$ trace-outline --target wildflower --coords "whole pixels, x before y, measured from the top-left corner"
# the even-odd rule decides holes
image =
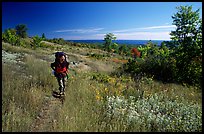
[[[108,92],[108,88],[103,89],[106,91],[104,92]]]
[[[96,100],[100,100],[100,96],[98,95],[96,95]]]
[[[96,94],[99,95],[100,94],[99,90],[96,89]]]
[[[96,99],[97,101],[102,100],[104,99],[99,95],[96,95]]]

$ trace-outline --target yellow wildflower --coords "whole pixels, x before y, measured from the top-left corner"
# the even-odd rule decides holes
[[[100,94],[99,90],[96,89],[96,94],[99,95]]]
[[[103,89],[106,91],[104,92],[108,92],[108,88]]]
[[[100,100],[100,96],[98,95],[96,95],[96,100]]]

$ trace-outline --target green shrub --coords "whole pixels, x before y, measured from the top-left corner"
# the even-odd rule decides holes
[[[106,105],[104,108],[105,113],[103,121],[108,124],[102,129],[112,131],[118,131],[117,125],[120,124],[120,129],[123,129],[123,131],[136,131],[134,130],[145,132],[143,131],[154,132],[202,132],[202,113],[201,106],[194,104],[189,103],[184,101],[185,102],[180,103],[176,101],[167,100],[163,94],[155,94],[147,98],[139,99],[135,100],[135,97],[131,96],[127,99],[123,97],[113,96],[107,97],[106,101]]]
[[[40,47],[41,46],[41,42],[43,39],[37,35],[32,38],[33,40],[31,43],[31,48],[32,46],[35,50],[36,47]]]
[[[2,40],[9,43],[13,45],[16,45],[18,40],[19,40],[19,38],[15,33],[11,33],[13,32],[9,29],[5,30],[5,31],[2,36]]]
[[[92,78],[95,80],[98,80],[96,81],[107,83],[109,81],[110,77],[108,75],[100,73],[95,73],[97,74],[93,74]]]
[[[131,57],[128,61],[128,63],[124,64],[123,68],[125,73],[129,73],[133,76],[134,76],[140,73],[146,74],[149,76],[154,76],[155,79],[161,80],[165,82],[175,82],[186,83],[191,85],[195,85],[199,87],[201,86],[202,70],[202,66],[201,64],[202,58],[197,57],[189,61],[190,60],[184,60],[187,58],[182,58],[174,55],[182,55],[182,53],[177,53],[179,52],[168,48],[163,44],[163,45],[159,47],[157,46],[153,46],[147,45],[142,47],[138,47],[140,51],[141,50],[142,54],[142,58],[131,59]]]

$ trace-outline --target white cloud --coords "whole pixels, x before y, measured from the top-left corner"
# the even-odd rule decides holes
[[[117,33],[113,34],[117,37],[118,40],[170,40],[170,32],[133,32],[131,33]],[[100,38],[104,38],[104,35],[106,34],[96,34],[96,36],[98,36]]]
[[[163,25],[161,26],[144,27],[128,29],[125,29],[112,31],[112,33],[118,38],[116,39],[120,39],[141,40],[170,40],[170,35],[171,30],[173,30],[177,27],[174,25]],[[97,34],[97,36],[102,37],[103,35],[103,38],[105,34]]]
[[[118,33],[129,32],[140,31],[141,33],[141,30],[153,30],[151,29],[158,30],[158,29],[162,30],[160,29],[165,30],[172,30],[177,27],[174,25],[165,25],[163,26],[157,26],[147,27],[135,28],[127,29],[117,30],[113,30],[112,33]]]
[[[91,28],[89,29],[72,29],[62,30],[58,30],[54,32],[69,32],[82,33],[90,33],[97,32],[105,28]]]
[[[138,28],[131,28],[133,29],[129,29],[117,30],[112,31],[112,33],[118,33],[125,32],[129,32],[138,30]]]
[[[119,33],[114,35],[118,38],[116,39],[124,39],[129,40],[127,39],[132,40],[130,39],[137,40],[170,40],[170,32],[135,32],[131,33]]]
[[[96,36],[95,34],[89,35],[84,34],[82,35],[74,35],[68,36],[70,35],[66,36],[65,34],[62,38],[64,38],[66,40],[90,40],[88,39],[93,40],[91,39],[96,40],[103,40],[104,36]]]
[[[102,30],[105,28],[98,28],[80,29],[75,29],[59,30],[54,32],[72,32],[76,34],[74,35],[63,35],[65,40],[66,39],[71,40],[71,39],[78,40],[93,39],[97,39],[102,40],[107,33],[112,33],[116,36],[118,40],[122,39],[127,40],[170,40],[170,35],[171,30],[173,30],[177,27],[174,25],[165,25],[161,26],[143,27],[138,28],[124,29],[118,30],[106,31]],[[79,34],[81,35],[78,35]]]
[[[156,26],[150,27],[138,28],[141,29],[161,29],[172,28],[176,28],[176,26],[174,25],[168,25],[164,26]]]

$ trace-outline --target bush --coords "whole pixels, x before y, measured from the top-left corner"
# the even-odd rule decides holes
[[[41,46],[41,42],[43,39],[37,35],[32,38],[33,40],[31,43],[31,48],[32,46],[35,50],[36,47],[40,47]]]
[[[126,100],[123,96],[119,97],[111,96],[106,98],[106,106],[104,107],[106,112],[104,116],[105,116],[104,121],[108,124],[105,129],[114,129],[116,124],[120,123],[124,127],[125,131],[133,131],[136,129],[137,131],[166,132],[202,132],[202,111],[200,106],[196,104],[190,104],[187,102],[180,103],[176,101],[167,100],[163,94],[156,94],[156,93],[148,98],[139,99],[135,100],[135,97],[131,96]]]
[[[2,40],[9,43],[13,45],[16,45],[18,40],[19,40],[19,37],[14,33],[12,33],[11,29],[7,29],[7,31],[6,29],[2,36]]]
[[[141,73],[145,74],[151,77],[154,76],[155,79],[161,80],[164,82],[177,82],[184,83],[196,86],[201,87],[202,71],[202,57],[197,57],[191,60],[191,62],[187,64],[187,60],[183,59],[178,59],[178,58],[174,56],[177,54],[181,55],[177,50],[175,54],[175,50],[167,48],[164,44],[160,47],[156,46],[151,46],[147,45],[142,47],[138,47],[139,49],[142,53],[142,58],[138,58],[134,59],[130,58],[128,61],[128,63],[124,64],[123,69],[124,73],[129,73],[133,76],[134,76]],[[185,63],[186,64],[181,64],[181,63]]]

